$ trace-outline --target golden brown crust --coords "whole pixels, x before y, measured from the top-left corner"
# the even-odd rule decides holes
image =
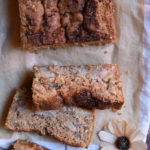
[[[75,105],[89,109],[94,108],[102,109],[111,108],[120,109],[124,102],[121,80],[120,82],[120,73],[117,65],[109,64],[104,65],[94,65],[88,66],[90,65],[80,66],[44,66],[42,67],[34,66],[35,77],[33,81],[32,87],[33,95],[33,102],[38,110],[42,109],[46,110],[58,108],[60,107],[55,103],[50,107],[45,108],[45,103],[51,105],[51,102],[54,102],[56,97],[57,98],[61,99],[62,104],[61,107],[65,104],[70,105]]]
[[[26,49],[34,50],[43,48],[47,49],[51,48],[55,49],[61,47],[72,46],[79,45],[77,46],[88,45],[95,45],[104,44],[116,41],[116,37],[114,29],[113,8],[112,0],[101,0],[103,1],[95,0],[87,0],[89,1],[81,0],[74,1],[66,0],[59,0],[61,1],[53,0],[31,0],[26,1],[22,0],[18,0],[19,4],[19,8],[21,23],[21,29],[20,27],[22,47]],[[65,16],[68,16],[66,20]],[[68,23],[63,23],[66,22]]]
[[[94,127],[95,121],[95,111],[93,111],[94,118],[93,119],[92,131],[88,142],[89,144],[88,144],[86,148],[88,148],[88,145],[89,145],[92,138],[93,134]]]
[[[17,140],[17,141],[13,143],[11,148],[9,149],[12,150],[49,150],[45,148],[36,144],[23,140]]]

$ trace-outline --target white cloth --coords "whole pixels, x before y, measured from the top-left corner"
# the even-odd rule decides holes
[[[143,133],[146,134],[148,133],[148,131],[150,123],[150,74],[149,76],[150,72],[150,0],[145,0],[145,7],[144,30],[144,34],[143,38],[144,43],[143,54],[143,62],[144,66],[143,75],[143,79],[144,81],[142,89],[140,96],[140,128]]]

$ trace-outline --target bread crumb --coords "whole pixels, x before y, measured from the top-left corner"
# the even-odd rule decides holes
[[[118,110],[114,108],[112,108],[112,112],[117,112]]]
[[[38,54],[39,53],[38,49],[34,50],[33,49],[29,49],[29,52],[32,53]]]
[[[34,50],[34,53],[37,54],[40,52],[38,50]]]
[[[122,113],[121,112],[117,112],[118,115],[122,115]]]
[[[104,51],[104,54],[107,54],[108,52],[109,51]]]
[[[128,75],[129,74],[129,70],[128,69],[125,73]]]

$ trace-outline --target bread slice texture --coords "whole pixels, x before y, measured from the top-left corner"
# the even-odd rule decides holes
[[[51,136],[64,143],[72,146],[87,147],[90,142],[93,132],[95,114],[94,110],[88,110],[75,107],[67,107],[65,106],[61,108],[56,110],[42,111],[35,111],[33,108],[31,94],[24,90],[17,90],[17,91],[14,97],[6,119],[5,126],[7,128],[14,131],[23,131],[27,132],[34,131],[43,135],[47,135]]]
[[[12,144],[11,148],[8,149],[10,150],[49,150],[45,148],[36,144],[23,140],[18,140]]]
[[[117,110],[121,108],[124,102],[124,98],[122,88],[122,84],[120,78],[120,72],[118,66],[114,64],[106,64],[102,65],[93,65],[71,66],[33,66],[34,72],[34,77],[32,86],[33,96],[33,102],[36,108],[36,109],[43,110],[57,109],[62,107],[65,105],[69,105],[69,106],[73,105],[82,107],[90,109],[94,108],[101,109],[113,108]]]

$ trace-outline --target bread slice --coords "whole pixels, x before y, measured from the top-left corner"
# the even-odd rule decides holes
[[[18,141],[14,142],[9,150],[49,150],[45,148],[36,144],[23,140],[16,140]]]
[[[74,66],[44,66],[40,67],[38,66],[34,66],[34,77],[32,86],[33,96],[33,102],[36,108],[46,110],[53,109],[57,109],[61,107],[65,104],[70,105],[75,105],[83,107],[90,109],[93,108],[104,109],[109,108],[120,109],[124,102],[124,99],[122,89],[122,84],[120,78],[120,74],[118,66],[114,64],[105,64],[103,65],[94,65],[88,66],[90,65]]]
[[[32,103],[31,94],[24,90],[17,90],[17,91],[14,97],[6,119],[5,126],[7,128],[14,131],[24,131],[26,132],[35,131],[43,135],[49,135],[67,144],[72,146],[87,147],[90,142],[93,132],[95,114],[94,110],[88,110],[75,107],[67,107],[65,106],[57,110],[41,111],[34,111],[32,107]]]

